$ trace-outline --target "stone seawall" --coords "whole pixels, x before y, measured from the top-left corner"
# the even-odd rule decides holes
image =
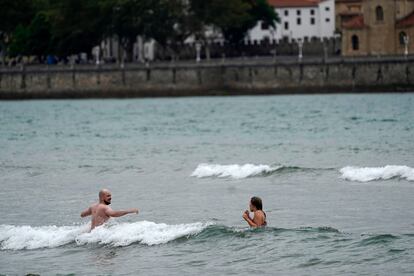
[[[355,60],[351,61],[273,63],[271,62],[201,64],[141,66],[120,68],[79,66],[74,68],[48,67],[32,67],[9,69],[0,69],[0,99],[59,98],[112,97],[151,97],[176,96],[231,95],[241,95],[301,93],[368,92],[383,92],[390,91],[395,92],[414,91],[414,58],[410,59]]]

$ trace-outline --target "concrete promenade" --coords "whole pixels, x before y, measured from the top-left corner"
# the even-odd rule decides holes
[[[305,58],[300,61],[295,57],[279,57],[215,60],[196,63],[191,61],[116,65],[118,64],[96,65],[70,65],[0,67],[0,99],[66,98],[142,97],[189,96],[283,94],[331,93],[344,92],[414,92],[414,56],[402,57],[369,57],[347,58],[335,57],[327,59],[317,58]]]

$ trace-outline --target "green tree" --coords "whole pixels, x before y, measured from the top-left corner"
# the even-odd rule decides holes
[[[184,15],[184,0],[107,0],[104,5],[106,10],[110,12],[110,22],[107,26],[106,32],[109,37],[114,36],[118,39],[119,43],[126,54],[126,59],[130,61],[132,58],[133,46],[139,35],[145,39],[154,39],[163,47],[170,45],[176,45],[178,41],[182,42],[187,33],[184,30],[185,24]]]
[[[44,12],[39,12],[28,26],[18,25],[12,35],[12,40],[9,47],[9,54],[12,56],[24,55],[33,56],[37,56],[39,61],[43,63],[44,56],[51,52],[51,26],[49,20],[47,16]]]
[[[37,56],[39,61],[43,61],[44,56],[52,52],[52,46],[51,42],[52,38],[51,29],[52,27],[48,15],[43,12],[39,12],[32,21],[29,27],[29,32],[30,34],[28,43],[29,51],[30,55],[34,55]]]
[[[24,25],[19,24],[15,29],[12,35],[13,39],[8,46],[8,54],[13,57],[20,55],[22,56],[30,54],[29,53],[29,48],[27,45],[27,41],[29,40],[30,34],[28,27],[22,26]]]
[[[30,23],[32,19],[35,12],[34,7],[35,1],[27,0],[0,0],[0,49],[3,55],[3,62],[5,57],[5,53],[7,49],[9,44],[12,40],[12,34],[16,29],[19,25],[20,31],[19,35],[23,35],[23,27]]]
[[[158,0],[158,6],[145,34],[146,38],[151,38],[158,42],[158,45],[171,53],[172,59],[176,57],[182,48],[184,42],[191,34],[191,23],[190,18],[188,15],[188,8],[183,0]]]
[[[128,60],[131,60],[133,49],[137,36],[141,36],[145,39],[154,39],[163,47],[170,50],[175,54],[179,52],[183,43],[189,36],[194,35],[195,39],[207,41],[206,33],[207,29],[212,28],[221,32],[227,41],[236,44],[244,38],[248,30],[255,26],[258,21],[263,21],[274,27],[278,18],[273,9],[268,4],[266,0],[166,0],[12,0],[0,0],[0,45],[3,50],[8,46],[12,55],[36,55],[41,59],[47,54],[54,54],[64,56],[81,53],[90,53],[92,48],[108,37],[117,37],[122,48],[126,51]]]
[[[245,22],[252,20],[251,15],[249,13],[251,6],[246,1],[240,0],[229,0],[225,1],[215,0],[210,1],[192,0],[191,3],[191,10],[193,18],[193,26],[195,27],[194,31],[197,36],[204,36],[205,31],[204,26],[211,26],[218,27],[222,31],[229,29],[230,27],[237,28],[242,27]]]
[[[51,27],[51,49],[53,53],[62,56],[66,56],[74,54],[85,53],[89,54],[92,48],[97,45],[103,40],[107,24],[108,16],[105,9],[103,9],[102,1],[96,0],[51,0],[47,13],[50,19],[49,23]]]
[[[198,0],[190,0],[191,10],[194,28],[193,31],[196,36],[202,39],[205,33],[205,27],[208,26],[219,29],[222,33],[227,41],[233,44],[239,43],[246,35],[248,31],[256,25],[258,21],[263,21],[274,28],[276,27],[275,23],[279,21],[279,19],[273,8],[268,4],[266,0],[229,0],[225,1],[215,0],[208,1]]]
[[[34,15],[33,2],[29,0],[0,0],[0,33],[3,37],[11,34],[19,24],[25,25],[29,23]]]
[[[146,30],[146,26],[153,16],[156,1],[152,0],[143,0],[139,1],[131,0],[112,0],[111,14],[110,33],[115,34],[121,46],[125,51],[127,60],[132,60],[133,45],[136,41],[138,35],[143,35]]]
[[[257,23],[257,22],[262,21],[271,27],[276,28],[276,22],[279,22],[280,20],[273,8],[269,6],[266,0],[240,0],[248,7],[248,11],[247,9],[248,16],[238,17],[234,17],[232,23],[228,24],[230,22],[224,22],[220,27],[226,40],[233,44],[236,44],[243,40],[249,30],[253,28]]]

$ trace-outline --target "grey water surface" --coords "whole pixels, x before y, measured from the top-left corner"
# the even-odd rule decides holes
[[[343,179],[340,169],[347,166],[381,168],[387,165],[406,166],[408,171],[414,167],[414,94],[339,94],[335,95],[244,97],[219,97],[93,100],[0,101],[0,274],[17,275],[32,273],[44,275],[248,275],[252,274],[275,275],[414,275],[414,181],[401,175],[365,182]],[[87,234],[88,220],[79,218],[80,212],[96,200],[98,191],[105,187],[113,191],[112,209],[138,207],[141,214],[114,219],[109,225]],[[268,165],[276,170],[242,178],[192,175],[200,164],[219,165]],[[251,230],[241,217],[252,195],[262,196],[268,221],[268,228]]]

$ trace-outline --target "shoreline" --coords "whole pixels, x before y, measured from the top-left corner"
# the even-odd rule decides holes
[[[414,88],[404,90],[391,88],[374,90],[361,88],[357,90],[339,89],[335,88],[335,90],[327,90],[319,91],[313,90],[304,92],[295,90],[284,91],[274,90],[261,90],[251,91],[237,90],[229,92],[223,91],[194,91],[190,90],[177,92],[178,91],[131,91],[112,91],[109,93],[101,91],[90,91],[73,93],[73,91],[63,91],[57,94],[37,93],[32,93],[23,95],[9,94],[0,94],[0,101],[13,101],[36,100],[65,100],[110,99],[158,98],[178,98],[201,97],[233,97],[256,96],[296,96],[306,95],[310,96],[315,95],[324,95],[379,94],[409,94],[414,93]]]

